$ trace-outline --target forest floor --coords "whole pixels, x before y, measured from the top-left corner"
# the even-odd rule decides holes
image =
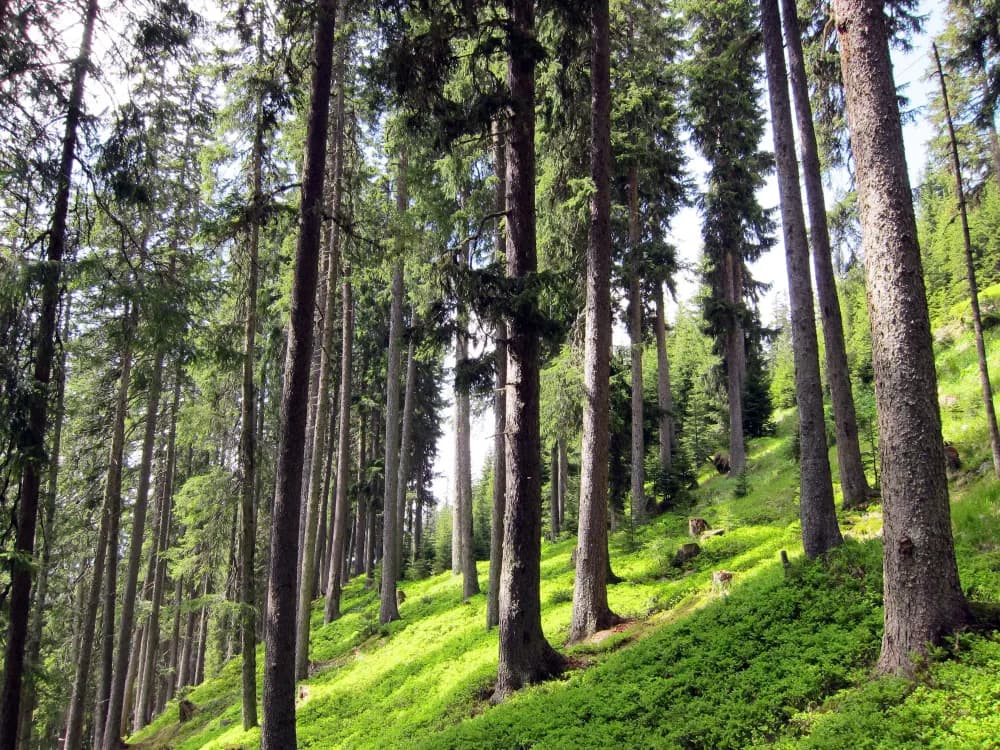
[[[838,515],[848,541],[822,561],[808,562],[801,555],[797,501],[798,467],[792,456],[794,416],[783,412],[775,436],[752,441],[745,496],[736,497],[736,480],[704,473],[690,508],[663,514],[642,528],[619,530],[610,541],[613,569],[624,581],[608,588],[610,604],[629,623],[585,644],[564,648],[571,614],[573,537],[543,542],[542,581],[543,628],[550,641],[571,657],[572,668],[560,679],[526,689],[498,707],[487,704],[496,670],[497,634],[485,630],[485,593],[461,602],[461,579],[448,573],[402,584],[401,621],[379,626],[377,595],[358,578],[346,588],[341,620],[323,626],[321,602],[314,607],[311,652],[315,672],[299,688],[298,730],[299,748],[699,748],[717,750],[729,748],[1000,748],[1000,634],[986,630],[960,632],[932,651],[913,680],[871,677],[882,629],[881,514],[876,500],[868,509]],[[975,354],[961,332],[947,341],[938,360],[945,437],[955,444],[969,465],[951,479],[953,525],[962,586],[973,602],[1000,602],[1000,484],[981,466],[989,448],[977,421]],[[241,731],[238,658],[184,696],[197,707],[191,720],[179,724],[176,701],[149,727],[132,739],[133,748],[258,748],[259,730]],[[701,552],[678,568],[673,559],[679,547],[688,542],[688,517],[703,517],[723,534],[700,540]],[[713,571],[734,573],[726,591],[712,585]],[[479,564],[480,583],[486,589],[486,562]],[[781,565],[780,550],[788,550],[790,567]],[[995,328],[990,351],[1000,350]]]

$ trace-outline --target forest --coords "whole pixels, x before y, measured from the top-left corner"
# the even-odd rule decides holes
[[[991,377],[1000,367],[1000,12],[997,0],[375,0],[0,0],[0,750],[311,748],[1000,748],[1000,440]]]

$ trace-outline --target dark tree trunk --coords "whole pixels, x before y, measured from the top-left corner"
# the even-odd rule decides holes
[[[366,541],[370,503],[364,489],[358,491],[354,539],[354,575],[360,575],[366,572]],[[367,415],[359,408],[357,483],[358,488],[363,488],[364,473],[367,467],[366,448],[366,433]]]
[[[550,511],[550,529],[551,539],[554,543],[558,537],[559,531],[559,498],[560,494],[559,479],[559,455],[558,446],[555,442],[551,444],[550,453],[550,491],[549,495]]]
[[[735,476],[743,472],[746,467],[745,439],[743,433],[743,395],[746,373],[746,346],[743,324],[738,310],[743,307],[743,281],[744,271],[743,262],[736,251],[726,253],[724,260],[725,267],[724,271],[726,298],[733,311],[730,316],[728,328],[725,333],[725,356],[727,379],[727,397],[729,409],[729,445],[731,476]]]
[[[885,625],[878,671],[885,673],[911,672],[914,655],[970,619],[959,580],[953,543],[933,351],[917,234],[882,3],[871,0],[834,0],[851,142],[855,159],[871,323],[882,467]]]
[[[778,0],[761,0],[761,20],[778,180],[792,325],[796,400],[798,409],[800,453],[800,514],[803,545],[806,557],[814,558],[841,544],[843,540],[837,523],[827,442],[817,339],[809,265],[809,254],[799,181],[778,4]]]
[[[674,440],[674,429],[673,406],[668,355],[666,343],[666,325],[662,283],[658,283],[655,295],[655,328],[657,351],[657,390],[659,413],[659,461],[661,474],[665,477],[671,471]]]
[[[455,523],[458,530],[460,568],[463,576],[463,601],[480,592],[477,574],[474,547],[471,463],[471,411],[469,387],[467,383],[462,382],[459,374],[468,362],[468,316],[463,304],[459,303],[457,317],[458,329],[456,335],[456,374],[455,391],[456,413],[456,446],[455,465],[458,488],[456,503]],[[461,263],[466,269],[469,264],[469,247],[467,243],[463,249]]]
[[[592,8],[592,76],[591,175],[596,189],[591,201],[586,276],[586,332],[584,362],[584,401],[581,485],[576,573],[569,641],[576,642],[615,623],[618,618],[609,608],[607,597],[607,577],[609,569],[607,534],[611,319],[610,304],[611,243],[610,216],[611,197],[610,192],[611,153],[610,140],[610,68],[609,15],[607,0],[596,0]]]
[[[638,202],[638,177],[637,168],[634,164],[629,171],[628,197],[629,201],[629,317],[631,396],[631,515],[633,527],[646,522],[646,499],[644,493],[645,476],[644,465],[645,448],[643,430],[643,384],[642,361],[643,352],[642,331],[643,307],[640,282],[641,256],[641,231]],[[606,245],[610,255],[610,231]],[[597,106],[597,98],[595,94],[595,110]]]
[[[557,447],[559,458],[559,519],[561,528],[565,528],[566,502],[569,470],[568,469],[568,461],[566,445],[566,439],[560,436],[557,440]]]
[[[90,63],[91,42],[98,9],[98,0],[89,0],[84,17],[83,37],[79,54],[74,64],[54,203],[42,283],[36,349],[33,366],[33,396],[28,408],[27,427],[21,445],[25,461],[21,472],[13,555],[9,570],[10,586],[7,608],[9,616],[4,653],[3,687],[0,691],[0,750],[13,750],[16,746],[26,643],[31,600],[32,566],[25,562],[33,557],[36,524],[42,477],[46,469],[45,440],[49,424],[48,413],[49,389],[54,356],[61,269],[65,249],[67,221],[78,128],[81,119],[85,79]]]
[[[342,336],[339,419],[338,431],[336,483],[333,528],[324,618],[327,623],[340,616],[340,600],[344,581],[341,576],[340,561],[344,555],[345,541],[350,512],[348,493],[350,450],[350,419],[351,413],[354,318],[352,288],[348,269],[345,270],[342,286]],[[356,532],[363,538],[362,526],[359,521]],[[362,518],[360,497],[358,518]],[[363,466],[363,456],[358,459]]]
[[[397,510],[397,494],[400,424],[400,352],[402,332],[403,264],[401,258],[395,262],[393,274],[386,393],[385,448],[383,510],[383,552],[380,603],[380,620],[382,624],[399,619],[396,591],[396,526],[399,521]],[[397,188],[397,208],[401,213],[405,205],[405,186],[402,179],[404,166],[400,164],[400,185]]]
[[[526,299],[513,312],[509,322],[507,416],[507,478],[508,500],[505,519],[502,569],[500,582],[499,665],[494,701],[498,701],[527,684],[539,681],[563,671],[565,659],[547,643],[541,628],[540,581],[541,527],[541,473],[539,403],[539,344],[537,328],[533,322],[537,301]],[[508,77],[511,99],[506,191],[507,217],[507,276],[521,285],[537,271],[535,223],[535,160],[534,151],[535,54],[534,0],[506,0],[510,34]]]
[[[119,622],[118,647],[115,657],[111,687],[102,743],[103,750],[118,750],[122,734],[122,719],[128,669],[131,653],[132,636],[139,571],[142,559],[142,548],[145,531],[149,489],[156,438],[164,355],[162,350],[156,350],[148,390],[146,416],[139,475],[134,506],[128,561]]]
[[[990,438],[992,456],[995,474],[1000,478],[1000,431],[998,427],[984,341],[982,319],[979,302],[978,287],[972,250],[965,195],[955,132],[950,110],[947,88],[936,44],[933,48],[938,74],[941,84],[943,101],[950,139],[952,163],[956,184],[956,194],[959,206],[963,238],[963,249],[970,295],[970,301],[977,352],[981,386],[985,411]]]
[[[397,530],[397,577],[402,578],[403,561],[405,556],[403,546],[403,516],[411,472],[412,437],[416,394],[416,377],[415,334],[411,334],[408,346],[402,417],[402,431],[400,445],[397,484],[397,509],[400,514],[399,526]]]
[[[122,474],[125,437],[125,425],[128,409],[128,391],[132,362],[132,339],[135,322],[135,308],[124,313],[125,329],[118,390],[111,434],[111,443],[99,531],[93,566],[93,577],[84,615],[72,695],[68,712],[63,750],[77,750],[81,745],[87,687],[91,677],[90,670],[97,616],[106,571],[117,567],[108,565],[108,551],[117,549],[117,544],[111,545],[110,540],[117,536],[118,518],[120,511]],[[104,624],[105,631],[113,633],[113,613],[110,629]],[[99,702],[95,715],[95,723],[101,714]],[[111,606],[114,601],[112,588]],[[112,551],[112,556],[116,561],[117,557]]]
[[[849,373],[841,314],[833,266],[818,150],[808,90],[804,58],[794,0],[781,0],[781,12],[788,52],[789,72],[797,127],[800,134],[800,148],[812,246],[813,263],[824,337],[828,380],[836,427],[838,466],[845,509],[866,504],[871,493],[865,475],[861,454],[852,388]]]
[[[284,381],[281,401],[276,486],[272,516],[265,638],[265,660],[263,694],[264,720],[261,735],[262,750],[291,750],[296,748],[294,659],[290,658],[295,652],[296,584],[299,516],[313,329],[313,310],[315,302],[323,204],[324,170],[332,72],[336,0],[319,0],[314,30],[311,92],[307,126],[298,240],[296,250]]]
[[[162,703],[169,701],[174,695],[176,689],[181,637],[181,613],[183,601],[183,577],[179,576],[175,582],[171,637],[167,654],[167,667]]]

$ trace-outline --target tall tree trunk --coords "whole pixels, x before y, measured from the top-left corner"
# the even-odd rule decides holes
[[[458,539],[460,547],[460,564],[463,580],[463,601],[480,592],[476,568],[474,545],[472,500],[470,398],[468,383],[463,381],[464,375],[463,370],[468,364],[468,315],[460,302],[457,318],[458,326],[455,351],[456,361],[455,396],[456,408],[456,472],[458,487],[455,518],[454,523],[458,530]],[[462,264],[467,268],[469,261],[469,246],[463,247]]]
[[[168,650],[166,678],[162,702],[166,703],[173,697],[176,689],[180,651],[181,629],[181,613],[183,601],[183,576],[178,576],[175,582],[171,637]]]
[[[404,555],[403,544],[403,511],[406,506],[406,499],[411,471],[412,438],[416,392],[415,333],[410,336],[407,354],[407,363],[404,392],[402,422],[397,485],[397,509],[400,514],[400,521],[397,530],[397,577],[401,579]]]
[[[803,545],[806,557],[814,558],[841,544],[843,540],[837,523],[827,442],[817,339],[809,265],[809,254],[799,181],[781,29],[778,0],[761,0],[761,23],[764,46],[781,211],[792,325],[796,399],[798,409],[800,452],[800,514]]]
[[[185,624],[185,630],[180,650],[176,678],[176,688],[178,692],[191,683],[191,657],[194,641],[194,632],[198,614],[195,609],[189,608]],[[190,585],[191,598],[195,598],[197,594],[193,581]]]
[[[646,499],[644,493],[645,474],[644,467],[645,448],[643,430],[643,385],[642,362],[643,351],[642,332],[643,307],[640,282],[641,264],[641,231],[638,202],[638,178],[637,167],[633,164],[629,171],[629,317],[631,393],[631,506],[633,527],[646,522]]]
[[[357,456],[358,454],[357,473],[357,485],[359,489],[357,501],[354,541],[354,554],[355,560],[354,575],[360,575],[366,572],[366,540],[370,507],[369,500],[363,487],[367,464],[366,449],[367,445],[366,432],[367,416],[359,406],[358,423],[359,421]]]
[[[21,447],[26,460],[21,471],[14,550],[10,565],[10,590],[7,604],[9,617],[4,653],[3,687],[0,691],[0,750],[12,750],[16,747],[25,651],[31,602],[32,566],[24,561],[32,559],[41,483],[46,464],[45,439],[49,424],[48,414],[49,388],[54,355],[61,270],[66,240],[66,228],[78,129],[82,114],[84,83],[90,63],[91,42],[98,9],[98,0],[89,0],[84,17],[83,37],[79,54],[73,65],[72,79],[55,196],[42,282],[36,350],[33,366],[33,396],[28,407],[27,426]]]
[[[883,478],[885,624],[878,672],[887,673],[912,671],[914,655],[970,619],[959,580],[953,543],[931,334],[915,221],[882,4],[867,0],[834,0],[851,141],[855,158],[873,343],[873,356]]]
[[[576,573],[569,641],[576,642],[615,623],[619,618],[610,610],[607,599],[607,578],[609,567],[607,534],[611,319],[610,304],[611,241],[610,228],[610,183],[611,161],[610,132],[610,68],[609,13],[607,0],[596,0],[592,7],[592,74],[591,175],[596,189],[591,201],[586,276],[586,315],[582,468]]]
[[[746,344],[742,320],[738,311],[743,305],[743,261],[736,252],[728,252],[725,257],[725,273],[726,297],[733,311],[730,316],[729,326],[725,334],[725,360],[727,376],[727,397],[729,408],[729,444],[731,476],[736,476],[746,469],[746,456],[743,429],[743,396],[746,374]]]
[[[395,262],[393,271],[386,395],[384,486],[383,501],[383,527],[382,544],[383,550],[380,603],[380,622],[384,624],[399,618],[396,591],[396,526],[399,521],[397,510],[397,493],[400,427],[400,352],[402,332],[403,264],[401,258]],[[405,205],[405,188],[401,179],[397,190],[397,208],[401,213]],[[402,178],[404,166],[400,164],[400,174]]]
[[[109,549],[117,549],[117,544],[110,544],[118,526],[117,517],[120,512],[121,490],[126,421],[128,409],[128,392],[132,363],[133,334],[136,314],[134,307],[124,313],[124,341],[120,364],[119,384],[111,432],[111,442],[96,550],[94,556],[92,581],[84,615],[72,694],[68,711],[63,750],[77,750],[81,745],[87,687],[91,677],[90,670],[98,608],[100,604]],[[107,619],[102,626],[106,633],[113,633],[113,614],[109,624]],[[95,715],[96,722],[102,707],[99,703]]]
[[[170,411],[170,425],[167,441],[167,449],[155,551],[156,562],[152,588],[152,605],[148,623],[149,634],[138,691],[135,728],[140,729],[150,721],[153,701],[156,656],[159,650],[160,612],[166,576],[166,561],[165,552],[169,545],[172,516],[173,483],[176,464],[176,428],[182,376],[182,368],[178,361],[174,378],[174,388]]]
[[[493,453],[493,488],[491,512],[491,535],[486,623],[488,630],[499,624],[499,587],[502,563],[504,524],[506,505],[506,434],[507,342],[508,333],[505,319],[500,316],[496,322],[495,347],[494,428]],[[495,209],[498,215],[506,215],[506,163],[505,122],[496,118],[492,125],[494,172],[497,182],[495,197]],[[505,237],[502,223],[499,219],[494,226],[494,260],[501,263],[504,259]]]
[[[265,661],[263,695],[264,719],[261,735],[262,750],[291,750],[296,747],[295,710],[295,663],[290,657],[295,653],[296,581],[298,550],[299,505],[301,501],[303,458],[313,332],[313,309],[315,304],[323,206],[324,170],[332,74],[336,0],[318,0],[313,45],[313,74],[306,136],[302,194],[292,288],[290,318],[280,416],[276,487],[272,517],[265,639]]]
[[[553,442],[550,448],[550,531],[551,541],[555,542],[559,534],[559,499],[560,495],[559,476],[559,453],[557,443]]]
[[[834,414],[839,473],[845,509],[866,504],[871,493],[867,481],[861,456],[856,414],[848,366],[844,333],[833,265],[819,157],[808,90],[804,57],[794,0],[781,0],[781,11],[787,47],[789,68],[796,122],[800,136],[800,149],[812,245],[813,264],[825,343],[827,374]]]
[[[60,352],[55,371],[55,393],[56,397],[50,458],[47,468],[46,487],[41,525],[36,533],[36,547],[41,544],[42,552],[39,564],[39,577],[35,592],[27,644],[25,662],[29,677],[23,688],[18,733],[18,745],[23,750],[28,750],[32,744],[33,715],[37,701],[37,678],[35,674],[39,668],[47,602],[49,575],[54,541],[55,519],[62,430],[65,413],[66,347],[69,337],[71,314],[71,296],[67,296],[63,312],[63,327]]]
[[[936,44],[932,44],[942,91],[943,100],[950,139],[952,163],[956,184],[956,195],[958,200],[963,236],[963,246],[969,290],[981,385],[985,410],[991,445],[992,456],[995,473],[1000,478],[1000,431],[998,427],[984,341],[982,320],[978,294],[978,286],[972,250],[965,195],[955,132],[950,110],[947,88]]]
[[[208,604],[208,598],[212,593],[212,586],[211,575],[206,572],[202,592],[203,603],[198,617],[198,633],[196,641],[197,647],[193,649],[190,673],[192,677],[191,683],[197,685],[203,682],[205,678],[205,662],[207,651],[208,626],[210,615],[210,608]]]
[[[565,659],[546,642],[541,625],[540,582],[541,528],[541,474],[539,396],[539,344],[537,328],[533,320],[538,301],[529,298],[520,303],[509,319],[507,417],[507,478],[508,500],[505,518],[502,571],[500,581],[499,663],[497,683],[493,700],[498,701],[527,684],[536,682],[563,671]],[[537,272],[535,217],[535,164],[534,143],[535,121],[535,33],[533,0],[505,0],[509,21],[508,83],[511,95],[506,187],[507,219],[507,276],[520,285]]]
[[[352,292],[349,269],[345,269],[342,285],[342,335],[339,422],[338,429],[336,482],[332,536],[324,621],[329,622],[340,616],[340,602],[343,586],[343,580],[340,574],[340,561],[344,555],[346,533],[350,517],[350,505],[347,491],[349,482],[351,402],[352,394],[352,371],[354,324],[354,314]],[[355,532],[363,539],[362,527],[359,522]],[[358,561],[363,544],[356,548]],[[359,451],[359,462],[363,467],[364,461]],[[362,444],[364,439],[364,429],[360,431]],[[359,496],[359,520],[362,516]]]
[[[155,354],[148,390],[145,426],[130,540],[128,561],[119,622],[118,649],[116,653],[102,745],[103,750],[116,750],[120,745],[122,733],[122,717],[131,645],[139,571],[142,559],[142,548],[145,531],[149,489],[156,438],[164,355],[162,349],[158,349]]]
[[[311,601],[317,573],[316,566],[317,527],[323,482],[324,460],[327,454],[331,405],[330,395],[335,365],[333,350],[337,296],[335,292],[340,274],[340,249],[341,235],[339,221],[332,221],[328,228],[327,267],[325,304],[323,312],[322,340],[319,344],[320,360],[318,375],[318,394],[313,425],[313,444],[309,474],[301,573],[299,581],[295,667],[296,679],[306,679],[308,670]],[[343,100],[343,86],[344,66],[341,54],[337,54],[334,72],[337,104],[329,141],[329,211],[334,216],[339,216],[341,203]],[[342,22],[345,2],[339,2],[337,19]]]
[[[657,352],[657,390],[659,414],[658,422],[659,430],[659,460],[661,476],[665,479],[672,469],[672,455],[674,443],[674,426],[672,393],[671,388],[669,362],[666,343],[666,330],[665,309],[662,283],[658,283],[655,294],[655,329]]]
[[[423,539],[422,540],[423,528],[423,500],[424,490],[423,471],[417,472],[417,484],[415,496],[414,507],[413,532],[412,536],[413,546],[413,558],[414,562],[422,559]]]
[[[566,502],[568,483],[568,461],[566,444],[566,440],[563,436],[557,439],[557,447],[559,458],[559,519],[561,528],[565,528]]]

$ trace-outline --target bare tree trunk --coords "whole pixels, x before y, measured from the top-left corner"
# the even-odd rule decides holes
[[[79,54],[73,64],[72,79],[56,191],[41,289],[41,299],[33,375],[33,395],[28,409],[27,428],[20,447],[26,459],[21,472],[17,511],[17,523],[13,549],[16,554],[10,557],[10,589],[7,604],[9,616],[4,653],[3,685],[0,691],[0,750],[13,750],[16,746],[25,650],[30,612],[32,575],[33,567],[25,562],[33,557],[35,532],[42,476],[45,469],[45,439],[49,424],[48,414],[49,388],[54,355],[61,270],[66,240],[66,228],[78,129],[82,114],[84,83],[90,63],[91,42],[98,9],[97,0],[89,0],[84,17],[83,37]]]
[[[630,246],[629,269],[629,323],[631,374],[631,506],[633,527],[645,523],[647,517],[644,490],[645,477],[644,464],[645,448],[643,430],[643,385],[642,362],[643,351],[642,332],[643,307],[640,282],[641,254],[641,231],[638,204],[638,184],[637,167],[633,164],[629,171],[629,242]]]
[[[797,125],[800,136],[800,148],[812,244],[813,263],[825,344],[827,375],[836,426],[838,466],[845,509],[865,504],[871,493],[867,481],[861,456],[857,422],[848,366],[841,314],[833,266],[819,158],[808,89],[804,59],[794,0],[782,0],[781,12],[788,52],[789,70]]]
[[[119,624],[118,649],[116,653],[102,746],[104,750],[118,750],[122,734],[122,715],[131,645],[139,569],[141,565],[143,540],[145,532],[150,480],[156,438],[164,355],[162,350],[156,350],[148,390],[145,427],[136,496],[134,507],[127,568]]]
[[[834,0],[851,142],[855,158],[873,343],[873,355],[883,477],[885,625],[878,671],[884,673],[912,672],[914,655],[926,652],[927,645],[969,621],[969,610],[960,585],[954,551],[931,334],[916,228],[882,4],[864,0]]]
[[[413,529],[413,558],[415,562],[422,558],[423,540],[422,536],[423,532],[423,497],[424,491],[423,472],[417,472],[417,486],[415,495]]]
[[[397,493],[400,432],[400,352],[402,331],[403,275],[403,261],[401,256],[395,263],[393,272],[388,361],[386,384],[386,413],[383,512],[383,551],[380,600],[380,622],[384,624],[399,618],[396,590],[396,527],[398,522]],[[397,209],[401,214],[406,206],[405,184],[402,178],[405,167],[405,158],[401,158],[399,170],[400,178],[397,188]]]
[[[136,680],[140,664],[144,659],[145,650],[147,643],[147,624],[143,623],[137,625],[133,630],[128,664],[126,674],[124,696],[120,720],[120,731],[124,737],[131,733],[130,723],[134,720],[133,714]],[[141,592],[139,598],[145,598],[145,592]]]
[[[345,269],[342,285],[342,336],[339,419],[336,482],[332,538],[324,621],[329,622],[340,616],[340,600],[344,582],[340,574],[340,561],[344,555],[345,540],[350,511],[348,494],[350,450],[350,432],[354,322],[353,300],[349,269]],[[363,539],[362,525],[361,500],[359,496],[359,522],[356,532]],[[364,458],[359,450],[359,465],[364,466]],[[364,430],[360,429],[360,440],[363,445]],[[362,544],[358,549],[357,560],[361,557]]]
[[[355,547],[354,552],[355,560],[354,575],[360,575],[366,572],[366,541],[370,503],[363,488],[364,473],[367,467],[366,446],[366,432],[367,416],[361,408],[359,408],[358,448],[357,483],[359,490],[357,502],[354,542]]]
[[[743,429],[743,395],[746,373],[746,346],[743,325],[738,310],[743,304],[742,290],[743,286],[743,262],[737,254],[730,252],[725,256],[725,282],[728,300],[734,312],[730,316],[729,326],[725,334],[725,355],[727,374],[727,395],[729,407],[730,458],[731,476],[736,476],[746,469],[746,456]]]
[[[181,638],[181,612],[183,601],[183,576],[179,576],[175,582],[171,637],[168,650],[166,679],[162,701],[164,703],[168,702],[173,696],[176,690]]]
[[[576,642],[615,623],[619,618],[610,610],[607,599],[607,577],[609,569],[607,534],[611,319],[610,306],[611,239],[610,228],[610,184],[611,162],[610,131],[610,64],[608,0],[596,0],[592,7],[592,64],[591,176],[596,189],[591,201],[586,276],[586,315],[582,468],[576,573],[569,641]]]
[[[963,234],[963,245],[973,322],[982,392],[991,445],[992,456],[995,473],[1000,478],[1000,431],[998,427],[984,341],[982,320],[979,302],[977,282],[966,207],[966,202],[956,137],[951,115],[947,89],[941,64],[936,45],[932,44],[941,85],[943,100],[950,139],[952,163],[956,184],[956,195],[958,200]]]
[[[560,495],[559,478],[559,457],[558,446],[555,442],[551,445],[550,452],[550,537],[553,542],[557,540],[559,533],[559,499]]]
[[[140,729],[148,723],[151,717],[155,679],[156,656],[159,650],[160,610],[166,576],[166,558],[164,554],[169,545],[172,516],[173,483],[176,464],[176,427],[182,376],[182,370],[179,362],[176,367],[173,396],[170,411],[170,426],[167,441],[167,450],[158,526],[154,554],[156,560],[152,592],[152,606],[148,623],[149,635],[139,684],[135,728]]]
[[[333,60],[336,0],[318,0],[313,45],[313,72],[305,147],[302,195],[291,298],[291,309],[280,416],[277,476],[272,521],[265,635],[265,661],[263,695],[264,719],[261,735],[262,750],[289,750],[296,747],[295,714],[295,665],[290,656],[295,653],[296,580],[298,552],[299,510],[302,493],[303,453],[308,403],[310,357],[313,343],[313,309],[315,304],[323,206],[324,170]]]
[[[133,333],[135,322],[135,308],[124,313],[124,341],[120,364],[119,385],[111,432],[111,442],[98,537],[93,566],[93,576],[82,624],[73,690],[68,712],[63,750],[77,750],[81,745],[87,687],[91,676],[90,670],[97,616],[107,564],[107,558],[113,531],[117,529],[117,516],[120,512],[120,503],[126,419],[128,410],[128,391],[132,362]],[[95,712],[95,722],[101,713],[100,704]],[[103,627],[108,630],[106,620]]]
[[[397,487],[397,509],[400,515],[400,521],[397,530],[397,578],[402,578],[402,572],[404,556],[403,543],[403,515],[411,471],[412,438],[416,381],[415,333],[412,333],[408,344],[407,363],[404,393]]]
[[[666,478],[672,467],[672,455],[674,444],[674,426],[672,393],[671,388],[669,362],[666,343],[666,332],[665,309],[662,283],[658,283],[654,298],[655,306],[655,330],[657,350],[657,390],[659,413],[659,459],[661,475]]]
[[[456,367],[455,391],[456,413],[456,474],[458,487],[454,525],[458,530],[460,566],[463,578],[463,601],[480,592],[476,568],[473,528],[470,425],[470,397],[468,384],[462,381],[462,370],[468,363],[468,315],[460,302],[457,316],[458,328],[455,347]],[[467,268],[469,261],[469,248],[467,244],[463,249],[461,263]]]
[[[506,342],[507,334],[505,322],[500,321],[497,326],[496,349],[496,376],[494,396],[494,439],[493,472],[494,482],[492,499],[490,561],[487,606],[487,628],[491,629],[499,624],[499,587],[503,548],[504,521],[506,504],[506,441],[505,437],[506,421],[506,379],[507,361]]]
[[[211,575],[206,573],[203,586],[202,595],[204,602],[199,613],[198,624],[197,647],[193,649],[191,673],[192,677],[192,684],[198,685],[205,680],[205,662],[207,651],[208,624],[210,615],[210,610],[207,599],[212,592]]]
[[[192,607],[187,614],[184,637],[180,649],[176,679],[176,687],[178,692],[192,682],[191,673],[191,666],[195,625],[199,614]],[[196,597],[196,590],[192,581],[191,586],[191,598]]]
[[[792,325],[796,399],[798,409],[800,448],[800,515],[803,546],[807,557],[814,558],[841,544],[843,540],[837,523],[827,442],[817,339],[809,265],[809,254],[799,181],[778,4],[778,0],[761,0],[761,20],[778,180]]]
[[[566,501],[569,475],[566,442],[564,437],[557,438],[557,446],[559,458],[559,519],[561,528],[565,528],[565,521]]]
[[[533,317],[537,302],[525,302],[509,319],[507,417],[507,496],[500,591],[499,653],[498,678],[493,700],[497,702],[523,686],[562,672],[565,659],[549,645],[542,632],[540,594],[541,516],[541,472],[539,402],[539,339]],[[510,91],[509,130],[506,189],[507,217],[507,276],[516,284],[522,284],[537,271],[535,216],[535,166],[534,143],[535,121],[535,56],[532,42],[535,37],[534,0],[505,0],[509,21],[508,79]]]
[[[56,503],[60,457],[62,429],[65,414],[66,348],[69,338],[69,325],[71,317],[71,296],[67,296],[64,306],[61,345],[54,375],[56,400],[53,422],[52,444],[47,468],[46,487],[41,523],[36,535],[36,547],[41,546],[42,552],[39,564],[39,576],[34,598],[27,644],[25,664],[29,677],[23,688],[18,731],[18,746],[23,750],[28,750],[32,743],[33,715],[37,702],[37,678],[33,675],[39,668],[47,601],[49,576],[54,540]]]

